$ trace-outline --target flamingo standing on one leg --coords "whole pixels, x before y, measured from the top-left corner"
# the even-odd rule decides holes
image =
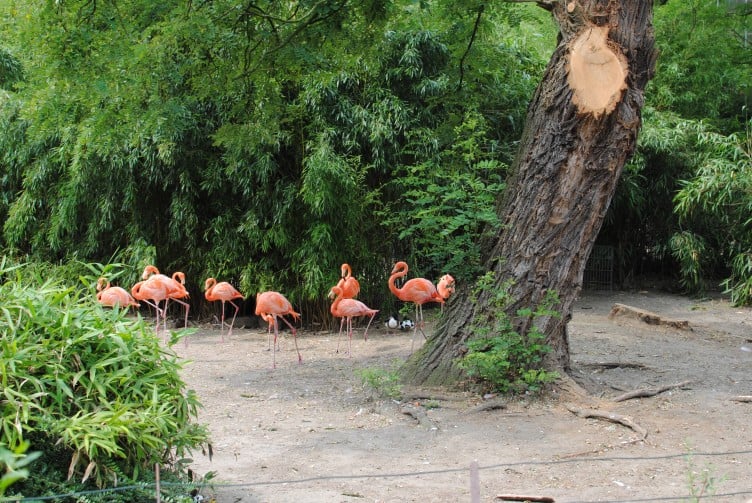
[[[239,311],[239,306],[234,303],[232,299],[244,299],[243,295],[228,282],[217,282],[215,278],[208,278],[205,282],[205,299],[210,302],[221,301],[221,342],[224,342],[224,336],[225,302],[229,302],[235,309],[235,310],[228,332],[228,339],[231,335],[234,322]]]
[[[267,321],[269,316],[273,318],[274,338],[274,344],[272,349],[273,357],[273,368],[276,368],[276,352],[278,336],[278,324],[277,317],[283,320],[291,330],[293,335],[295,347],[298,355],[298,361],[302,364],[302,357],[298,348],[295,327],[283,316],[289,314],[296,320],[300,317],[300,314],[294,311],[291,304],[282,294],[272,291],[257,293],[255,314],[260,316]]]
[[[367,331],[370,325],[378,311],[370,308],[362,302],[352,299],[346,299],[341,288],[335,285],[330,292],[329,297],[335,296],[335,299],[330,309],[333,315],[347,321],[348,339],[348,356],[351,356],[352,324],[353,317],[367,316],[371,316],[364,333],[364,339],[367,340]],[[341,328],[338,337],[337,353],[338,352],[341,333]]]
[[[438,292],[436,286],[430,281],[424,278],[414,278],[407,281],[401,288],[397,288],[395,283],[397,278],[401,278],[406,276],[408,272],[408,267],[405,262],[400,261],[395,264],[388,281],[388,285],[391,292],[400,300],[414,303],[416,307],[416,322],[413,333],[413,339],[411,345],[411,353],[413,349],[415,336],[418,328],[421,332],[425,339],[426,337],[423,328],[423,322],[422,305],[429,302],[438,302],[443,304],[445,301]]]
[[[121,287],[117,286],[111,286],[109,281],[102,277],[98,279],[96,288],[98,293],[96,297],[98,302],[104,306],[113,307],[125,307],[126,309],[131,306],[138,307],[140,306],[131,295],[131,294]]]

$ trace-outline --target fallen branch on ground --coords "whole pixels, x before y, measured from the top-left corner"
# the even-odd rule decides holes
[[[752,396],[737,396],[735,397],[731,397],[730,400],[734,401],[747,403],[752,402]]]
[[[679,383],[653,388],[640,389],[622,394],[612,399],[615,402],[619,402],[640,397],[648,397],[657,395],[671,389],[684,387],[688,385],[693,381],[688,380]]]
[[[631,429],[640,435],[642,440],[646,438],[648,434],[647,430],[634,422],[631,418],[611,412],[606,412],[590,409],[581,409],[570,406],[567,406],[567,409],[579,417],[584,418],[592,418],[603,419],[623,425]]]
[[[689,321],[664,318],[655,313],[623,304],[617,303],[613,306],[608,316],[611,318],[618,316],[625,316],[632,317],[651,325],[663,325],[682,330],[692,330]]]
[[[494,499],[499,499],[505,501],[527,501],[532,502],[551,503],[555,503],[554,498],[545,496],[534,496],[512,495],[497,495]]]
[[[472,413],[492,410],[505,409],[507,406],[506,402],[500,399],[494,399],[482,403],[467,410],[468,413]]]
[[[408,402],[424,400],[445,401],[462,401],[468,398],[464,396],[456,396],[447,394],[430,392],[431,391],[403,391],[401,397],[403,402]]]

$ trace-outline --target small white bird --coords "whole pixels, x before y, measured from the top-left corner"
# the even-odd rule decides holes
[[[387,330],[387,334],[390,334],[390,331],[395,329],[398,328],[399,324],[398,320],[393,316],[389,316],[391,317],[385,322],[385,326]]]

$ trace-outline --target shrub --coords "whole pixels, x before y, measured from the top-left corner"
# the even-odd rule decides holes
[[[507,287],[491,293],[494,297],[490,311],[490,318],[483,322],[477,320],[471,330],[475,336],[467,342],[468,353],[459,361],[459,366],[471,377],[495,391],[504,393],[511,392],[539,391],[544,384],[552,382],[558,377],[558,373],[548,371],[543,368],[543,356],[551,350],[545,343],[545,335],[539,331],[533,322],[531,330],[526,334],[521,334],[516,331],[510,318],[504,309],[510,300]],[[523,318],[549,316],[559,316],[549,308],[558,302],[555,293],[549,292],[547,298],[535,311],[524,309],[517,311],[517,315]],[[493,284],[493,275],[489,272],[479,280],[474,295],[490,289]]]
[[[53,272],[43,275],[26,273],[40,269],[21,265],[10,265],[4,260],[0,266],[0,334],[0,368],[2,372],[2,398],[0,402],[0,446],[12,450],[31,440],[33,450],[44,452],[35,473],[47,473],[63,470],[67,478],[100,486],[125,480],[139,480],[145,473],[148,477],[156,463],[177,472],[185,469],[182,459],[192,450],[207,445],[208,435],[204,426],[193,423],[200,404],[194,391],[187,390],[179,375],[183,364],[169,347],[161,347],[151,325],[129,315],[125,310],[102,308],[94,299],[92,292],[62,284]],[[39,477],[34,477],[35,489],[44,486]]]

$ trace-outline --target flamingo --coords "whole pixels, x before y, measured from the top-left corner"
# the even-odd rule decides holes
[[[185,281],[185,273],[177,271],[170,277],[160,273],[158,269],[152,265],[147,265],[144,270],[141,278],[146,281],[153,281],[164,285],[167,291],[167,296],[165,299],[165,305],[163,311],[163,320],[166,332],[166,313],[169,300],[174,300],[185,307],[185,315],[184,326],[187,326],[188,315],[190,306],[187,302],[180,300],[189,296],[189,293],[184,285]],[[187,345],[187,338],[185,342]]]
[[[342,288],[335,286],[330,291],[329,297],[336,297],[330,309],[333,315],[347,321],[348,339],[348,356],[351,356],[352,322],[352,317],[371,316],[364,333],[364,340],[367,340],[367,331],[370,325],[378,311],[370,308],[363,303],[354,299],[345,299]],[[337,353],[339,348],[339,341],[341,334],[341,328],[338,337]]]
[[[117,286],[111,286],[109,281],[102,277],[98,279],[96,288],[98,293],[96,297],[98,302],[103,305],[108,307],[125,306],[126,308],[130,306],[139,307],[139,305],[131,295],[131,294],[121,287]]]
[[[425,339],[426,336],[423,330],[423,324],[422,305],[429,302],[438,302],[443,305],[445,301],[438,292],[436,287],[430,280],[423,278],[414,278],[407,281],[401,288],[397,288],[395,283],[397,278],[401,278],[406,276],[408,272],[408,266],[404,261],[400,261],[395,264],[388,281],[388,285],[391,292],[400,300],[407,302],[413,302],[416,307],[416,323],[413,332],[413,339],[411,345],[411,353],[414,346],[415,336],[418,328]]]
[[[340,287],[342,290],[343,298],[346,299],[355,298],[359,294],[360,288],[358,280],[352,276],[352,270],[350,265],[344,262],[341,266],[341,278],[336,286]]]
[[[156,309],[156,332],[159,333],[160,320],[159,322],[160,312],[159,304],[162,300],[166,300],[168,294],[167,289],[164,284],[153,281],[142,280],[134,285],[131,290],[131,293],[134,299],[145,302]]]
[[[341,266],[341,277],[336,286],[342,289],[343,299],[350,299],[355,298],[359,294],[360,288],[358,280],[352,276],[352,270],[350,265],[344,262]],[[341,333],[345,319],[345,317],[341,317],[340,332]]]
[[[295,327],[283,316],[289,314],[296,320],[300,317],[300,314],[294,311],[291,304],[283,295],[278,292],[272,291],[257,293],[255,314],[268,321],[270,315],[273,323],[274,332],[273,363],[273,368],[276,368],[276,352],[278,336],[278,324],[277,317],[283,320],[291,330],[293,335],[295,347],[298,355],[298,362],[302,364],[302,357],[298,348]]]
[[[446,301],[455,291],[455,280],[450,274],[446,274],[442,276],[437,284],[437,290],[440,296]],[[444,304],[442,302],[441,306],[442,312],[443,310]]]
[[[233,301],[233,299],[244,299],[243,295],[228,282],[217,282],[215,278],[208,278],[205,282],[205,299],[210,302],[221,301],[221,342],[224,342],[224,336],[225,302],[229,302],[235,309],[235,311],[228,332],[228,337],[231,336],[232,330],[239,308]]]

